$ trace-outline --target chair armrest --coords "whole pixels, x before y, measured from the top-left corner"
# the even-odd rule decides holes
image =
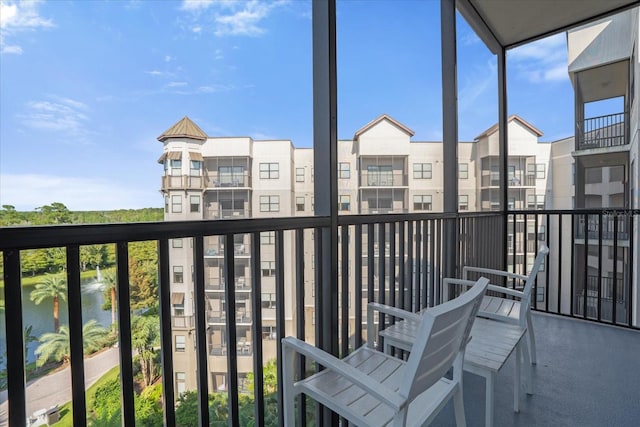
[[[283,350],[286,356],[286,350],[298,353],[341,375],[365,390],[369,393],[397,410],[401,408],[406,404],[406,400],[399,395],[387,388],[382,384],[341,360],[326,352],[301,340],[291,337],[287,337],[282,339]]]
[[[374,326],[375,328],[374,319],[374,312],[377,311],[400,318],[404,320],[419,322],[421,318],[421,316],[415,313],[379,303],[371,302],[367,304],[367,346],[374,349],[374,339],[375,335]]]
[[[525,298],[525,296],[523,292],[516,290],[499,286],[493,285],[488,285],[487,290],[488,291],[492,291],[501,293],[509,295],[520,298]]]
[[[367,306],[367,311],[378,311],[385,314],[391,315],[395,317],[401,318],[404,320],[409,320],[418,321],[422,318],[419,314],[391,306],[374,302],[370,302]]]
[[[463,269],[463,277],[465,280],[467,276],[467,272],[471,271],[481,273],[501,276],[509,278],[513,278],[518,279],[525,281],[528,279],[528,276],[494,269],[484,268],[479,267],[465,266]]]
[[[443,281],[443,287],[446,291],[445,296],[449,301],[448,295],[449,297],[449,287],[447,286],[454,284],[458,285],[462,285],[468,288],[472,287],[476,282],[477,281],[463,279],[449,278],[444,278]]]

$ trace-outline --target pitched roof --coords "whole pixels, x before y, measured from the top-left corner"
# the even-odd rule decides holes
[[[186,116],[183,118],[163,133],[157,139],[162,142],[169,138],[174,138],[178,137],[183,138],[189,138],[203,141],[207,139],[207,135],[190,119]]]
[[[514,114],[508,117],[507,124],[514,120],[516,120],[524,126],[529,129],[539,137],[543,135],[543,133],[531,124],[519,116]],[[481,138],[492,134],[498,130],[498,122],[492,126],[476,137],[475,136],[475,140],[479,140]]]
[[[394,125],[402,130],[411,136],[415,135],[413,131],[399,122],[392,118],[386,114],[382,114],[382,115],[378,117],[361,128],[357,131],[354,136],[354,140],[357,140],[359,137],[361,135],[374,126],[384,120],[386,120],[390,122]]]

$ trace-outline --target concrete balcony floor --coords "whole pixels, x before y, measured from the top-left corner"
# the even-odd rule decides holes
[[[578,320],[536,313],[533,317],[537,348],[538,362],[533,369],[534,395],[530,396],[521,391],[520,413],[513,413],[513,381],[515,353],[497,376],[495,387],[495,426],[595,426],[634,427],[640,425],[640,332]],[[464,381],[464,394],[466,419],[468,427],[484,425],[485,409],[484,378],[465,372]],[[433,426],[455,426],[452,403],[449,403],[434,421]]]

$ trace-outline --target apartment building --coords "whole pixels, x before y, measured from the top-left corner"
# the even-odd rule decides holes
[[[270,218],[280,216],[310,216],[314,214],[313,151],[308,148],[295,148],[290,140],[254,140],[248,137],[210,137],[186,116],[157,138],[164,146],[159,162],[163,164],[162,191],[165,198],[165,221],[240,218]],[[353,139],[338,141],[338,209],[340,214],[374,214],[424,212],[442,212],[443,206],[442,142],[412,141],[414,131],[388,115],[382,115],[355,132]],[[509,117],[510,153],[508,164],[510,209],[542,209],[552,202],[548,179],[550,175],[550,144],[539,142],[542,133],[521,117]],[[185,366],[184,372],[176,372],[176,391],[181,392],[195,387],[195,355],[193,283],[193,253],[191,241],[173,239],[170,247],[175,366]],[[459,211],[499,210],[498,127],[493,125],[472,141],[459,143]],[[205,277],[207,304],[209,371],[211,390],[224,390],[226,386],[226,323],[228,315],[225,300],[224,237],[205,238]],[[251,332],[253,315],[250,300],[252,289],[250,273],[251,240],[249,235],[236,235],[233,242],[236,306],[235,320],[238,343],[238,369],[240,377],[253,370]],[[276,357],[275,232],[265,232],[260,235],[260,263],[263,352],[265,361]],[[314,336],[314,263],[313,232],[308,229],[305,241],[305,314],[308,337]],[[293,301],[295,266],[293,262],[285,262],[285,300]],[[285,234],[284,245],[285,259],[293,259],[293,237]],[[285,304],[285,319],[288,329],[293,327],[295,307]],[[375,249],[376,264],[381,253],[388,257],[388,248],[382,251]],[[355,319],[354,304],[350,304],[350,318]]]

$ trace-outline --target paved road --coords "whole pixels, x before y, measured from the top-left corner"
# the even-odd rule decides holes
[[[30,381],[27,385],[26,391],[27,407],[27,415],[31,414],[35,411],[42,409],[49,408],[57,404],[61,405],[71,400],[71,377],[69,367],[55,373]],[[106,372],[115,366],[119,364],[118,348],[111,348],[94,356],[85,359],[84,363],[85,367],[85,384],[87,388],[93,384]],[[0,426],[4,426],[8,425],[7,413],[7,390],[0,392]]]

